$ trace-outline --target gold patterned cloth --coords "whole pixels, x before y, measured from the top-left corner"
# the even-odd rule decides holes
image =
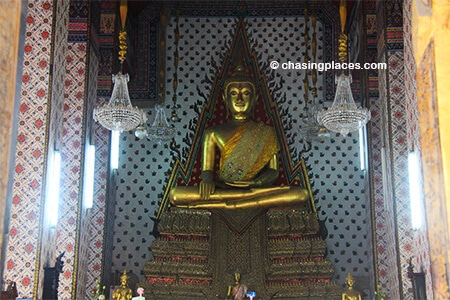
[[[276,134],[273,127],[260,123],[249,121],[238,128],[233,135],[225,145],[221,154],[219,174],[219,180],[225,182],[231,182],[241,180],[248,180],[254,178],[267,164],[270,160],[280,149]]]

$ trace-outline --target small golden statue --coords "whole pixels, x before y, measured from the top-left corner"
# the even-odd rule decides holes
[[[126,272],[126,270],[125,269],[123,273],[120,277],[121,285],[122,286],[116,289],[115,289],[111,297],[115,300],[128,300],[132,299],[132,291],[128,286],[128,276]]]
[[[246,285],[240,283],[240,273],[236,273],[234,274],[235,280],[235,285],[231,291],[231,294],[234,298],[234,300],[241,300],[245,298],[247,294],[248,288]]]
[[[342,295],[342,300],[361,300],[362,298],[360,292],[352,288],[355,282],[355,281],[353,277],[349,272],[346,278],[346,283],[348,287],[348,290],[343,292]]]
[[[235,71],[225,82],[223,99],[231,119],[226,123],[216,125],[206,129],[202,144],[203,149],[202,158],[202,180],[199,187],[174,187],[170,193],[170,200],[172,205],[184,208],[210,208],[231,209],[257,207],[289,206],[309,200],[309,194],[306,189],[283,186],[271,186],[279,176],[277,154],[280,148],[274,128],[261,122],[255,122],[251,120],[252,112],[257,100],[256,86],[253,80],[242,67],[237,67]],[[217,175],[214,179],[216,152],[220,153],[219,170]]]

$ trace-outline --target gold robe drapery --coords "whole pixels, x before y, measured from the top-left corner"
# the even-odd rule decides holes
[[[225,182],[230,182],[242,180],[248,180],[254,178],[267,164],[280,149],[276,134],[273,128],[262,123],[256,123],[251,121],[244,124],[238,128],[230,139],[226,143],[221,154],[218,180]]]

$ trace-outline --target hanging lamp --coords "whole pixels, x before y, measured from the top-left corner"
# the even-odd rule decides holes
[[[149,140],[154,140],[159,143],[171,140],[175,135],[175,130],[174,126],[170,125],[164,109],[163,106],[157,104],[155,107],[156,115],[152,125],[147,128],[145,124],[141,124],[135,131],[135,136],[140,139],[144,139],[145,137]],[[178,53],[179,33],[179,10],[177,6],[175,22],[176,23],[175,34],[175,50],[174,65],[175,69],[173,81],[173,103],[171,115],[170,120],[173,122],[178,122],[182,120],[177,114],[178,105],[177,104],[177,99],[176,92],[177,94],[178,75],[177,75],[179,55]],[[165,15],[163,15],[161,20],[165,20]],[[166,24],[162,24],[163,26]]]
[[[119,52],[120,70],[116,75],[112,74],[113,89],[111,97],[108,103],[100,107],[94,108],[93,117],[95,121],[99,123],[108,130],[121,132],[135,129],[138,125],[143,124],[147,121],[147,117],[144,111],[131,105],[128,89],[129,74],[122,74],[123,64],[127,50],[125,25],[127,12],[127,0],[121,0],[120,4],[121,30],[119,34]]]
[[[305,105],[305,109],[306,114],[305,119],[305,125],[301,127],[300,131],[304,139],[309,142],[318,141],[323,141],[329,138],[330,134],[327,128],[320,124],[318,124],[317,117],[317,113],[319,104],[317,98],[317,70],[313,69],[311,72],[312,86],[311,93],[313,97],[311,101],[309,101],[308,89],[309,81],[307,75],[309,73],[305,73],[304,83],[305,95],[304,93]],[[311,48],[313,63],[316,63],[317,51],[317,38],[316,29],[317,17],[315,9],[313,9],[311,17],[311,23],[313,31],[312,35]],[[308,10],[306,7],[305,12],[305,29],[304,38],[306,50],[305,51],[305,62],[309,62],[309,57],[308,53],[309,41]]]
[[[342,74],[336,78],[337,87],[334,101],[331,107],[318,113],[317,118],[318,122],[326,127],[328,130],[339,133],[345,137],[350,132],[358,131],[362,127],[370,120],[370,113],[367,108],[363,108],[359,107],[355,104],[350,85],[352,81],[351,75],[345,75],[343,71]],[[339,41],[339,59],[341,63],[345,63],[347,58],[347,43],[348,37],[344,32],[345,28],[347,11],[345,0],[341,0],[339,10],[340,14],[341,30]]]

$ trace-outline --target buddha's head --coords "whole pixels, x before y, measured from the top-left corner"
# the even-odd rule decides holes
[[[223,98],[228,112],[235,118],[243,118],[245,119],[251,115],[257,99],[256,94],[256,90],[253,78],[249,76],[242,66],[238,66],[232,75],[226,80]]]
[[[121,284],[124,288],[127,285],[128,277],[126,270],[125,269],[123,273],[120,277],[121,283]]]
[[[353,287],[353,286],[355,282],[354,277],[350,274],[352,273],[348,273],[348,275],[346,277],[346,282],[348,286],[349,287]]]

